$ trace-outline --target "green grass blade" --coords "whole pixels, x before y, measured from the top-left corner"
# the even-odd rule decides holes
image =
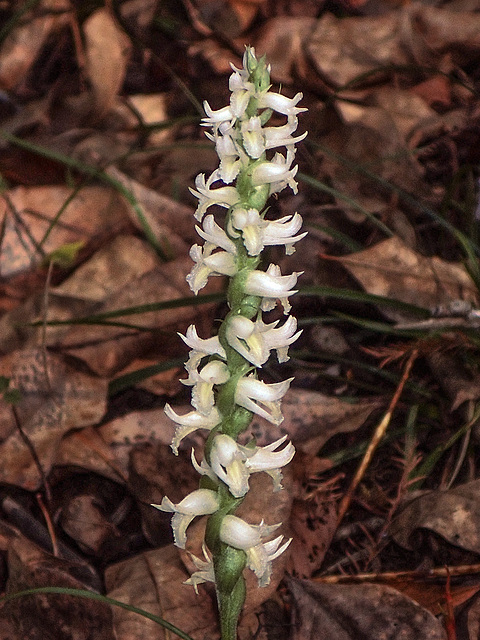
[[[215,293],[211,294],[199,295],[195,297],[184,297],[166,301],[146,304],[91,315],[79,318],[67,320],[52,320],[45,323],[49,326],[76,325],[84,325],[107,324],[107,319],[131,315],[136,315],[156,311],[206,304],[223,301],[226,297],[224,293]],[[136,326],[123,323],[115,323],[115,326],[124,326],[130,328],[136,328]],[[37,321],[29,324],[29,326],[38,326],[44,323],[41,321]]]
[[[295,175],[299,180],[311,186],[320,191],[326,192],[336,198],[343,201],[357,211],[358,211],[367,217],[371,223],[381,230],[387,237],[392,237],[394,234],[385,224],[378,219],[370,212],[363,207],[355,200],[347,195],[308,175],[299,172]]]
[[[182,365],[184,364],[185,360],[184,358],[176,358],[155,365],[151,365],[123,375],[111,380],[108,386],[108,395],[111,396],[123,390],[147,379],[157,374]]]
[[[313,285],[299,288],[297,296],[310,296],[329,297],[342,300],[366,303],[395,309],[417,317],[426,319],[431,317],[430,313],[427,309],[408,303],[375,294],[371,294],[361,291],[324,286]]]

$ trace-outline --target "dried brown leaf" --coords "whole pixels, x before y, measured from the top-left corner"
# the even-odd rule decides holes
[[[292,83],[294,74],[305,79],[308,75],[309,66],[305,58],[304,46],[316,24],[316,19],[309,17],[292,17],[282,16],[268,20],[258,34],[255,40],[255,45],[258,50],[266,54],[268,60],[272,67],[271,76],[275,82],[288,84]]]
[[[145,445],[156,446],[160,444],[170,445],[174,434],[174,424],[165,414],[163,408],[148,411],[132,412],[98,427],[87,429],[69,434],[62,440],[55,459],[55,465],[75,465],[106,476],[116,481],[120,480],[127,481],[129,473],[130,454],[134,446],[140,446]]]
[[[177,548],[171,545],[163,548],[146,552],[111,566],[106,570],[105,577],[108,596],[138,607],[164,618],[198,640],[218,640],[217,617],[211,598],[202,590],[197,596],[192,586],[182,584],[189,576],[182,564]],[[115,636],[116,640],[161,640],[169,638],[170,634],[154,622],[122,609],[115,609],[113,613]]]
[[[33,12],[28,12],[20,24],[7,35],[0,50],[0,86],[3,90],[12,89],[18,85],[25,77],[31,68],[45,42],[53,33],[57,32],[68,23],[68,13],[70,6],[69,0],[43,0],[37,3]]]
[[[72,189],[65,186],[59,186],[19,187],[7,192],[0,202],[0,222],[5,227],[2,242],[2,258],[0,268],[0,276],[7,277],[29,269],[42,261],[43,257],[66,243],[83,242],[87,244],[93,240],[98,243],[128,226],[128,206],[122,197],[114,190],[99,186],[85,187],[65,206],[72,193]],[[41,254],[36,249],[60,210],[62,212],[43,245]]]
[[[405,548],[412,549],[416,544],[413,537],[415,533],[423,529],[428,529],[441,536],[451,544],[480,555],[480,502],[479,498],[480,480],[476,480],[456,487],[447,491],[431,491],[410,502],[406,506],[397,516],[393,522],[390,531],[396,542]]]
[[[338,258],[343,265],[360,283],[368,293],[391,298],[432,310],[436,307],[442,305],[448,306],[452,301],[461,300],[477,304],[478,294],[475,286],[463,264],[444,261],[436,256],[426,257],[410,249],[396,236],[375,245],[369,249]],[[400,321],[412,318],[402,310],[382,308],[383,313],[391,319]]]
[[[441,622],[412,600],[390,587],[366,584],[358,585],[334,585],[320,584],[304,580],[290,579],[288,584],[293,600],[294,614],[292,640],[313,640],[318,638],[329,637],[338,640],[382,639],[387,640],[445,640],[446,635]]]
[[[27,638],[31,640],[57,640],[61,638],[65,640],[113,640],[111,609],[109,605],[82,598],[54,594],[30,596],[7,603],[1,614],[13,619],[20,638]],[[14,593],[24,589],[49,586],[75,588],[86,588],[75,576],[79,567],[57,558],[41,550],[26,539],[20,538],[13,540],[9,548],[8,561],[9,574],[8,593]]]
[[[325,395],[318,392],[296,389],[291,389],[285,396],[282,406],[282,411],[285,419],[280,428],[274,427],[264,419],[255,416],[245,437],[253,435],[259,444],[263,445],[275,441],[279,436],[279,430],[281,434],[287,433],[292,439],[296,447],[303,452],[315,455],[330,438],[339,433],[349,433],[359,428],[373,411],[381,406],[381,401],[373,399],[351,403],[335,397]]]
[[[83,25],[83,31],[85,39],[85,47],[86,69],[93,91],[93,105],[91,105],[92,112],[96,118],[100,118],[109,111],[123,83],[130,51],[130,42],[125,33],[121,30],[109,11],[105,8],[100,8],[93,12],[86,20]]]
[[[59,356],[47,353],[40,349],[19,353],[12,372],[12,386],[20,392],[21,400],[10,413],[8,434],[0,445],[0,477],[2,481],[22,486],[31,490],[37,489],[43,480],[32,454],[32,448],[44,473],[48,475],[61,439],[66,432],[98,422],[106,410],[107,383],[75,370]],[[18,416],[14,419],[13,410]],[[17,427],[17,420],[21,431]]]

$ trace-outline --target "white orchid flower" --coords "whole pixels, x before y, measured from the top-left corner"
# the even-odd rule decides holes
[[[217,492],[206,489],[198,489],[186,496],[181,502],[176,505],[166,496],[162,499],[161,504],[153,504],[154,507],[162,511],[175,513],[172,519],[172,526],[175,545],[183,549],[185,548],[186,540],[186,529],[196,516],[209,515],[218,510],[219,506],[219,501]]]
[[[290,311],[291,307],[287,298],[297,292],[293,288],[296,284],[298,276],[302,273],[296,272],[282,277],[280,267],[274,264],[270,264],[266,271],[253,270],[248,274],[245,285],[245,292],[251,295],[261,296],[263,298],[261,306],[263,311],[269,311],[275,308],[276,300],[280,299],[286,315]]]
[[[277,491],[281,489],[282,474],[280,470],[292,460],[295,452],[293,445],[289,442],[281,451],[276,450],[286,441],[286,435],[273,443],[263,447],[252,447],[240,445],[227,434],[218,434],[214,439],[210,454],[210,466],[204,459],[199,466],[192,451],[192,462],[197,471],[202,475],[206,475],[215,481],[220,480],[228,486],[231,494],[237,498],[243,497],[249,490],[249,478],[252,473],[265,472],[272,477],[274,486],[273,490]]]
[[[171,447],[175,455],[178,455],[178,447],[182,439],[198,429],[204,429],[211,430],[221,422],[221,415],[217,408],[213,407],[211,411],[207,416],[197,411],[192,411],[183,415],[178,415],[167,402],[164,409],[166,415],[177,424]]]
[[[213,560],[209,554],[205,544],[202,545],[202,550],[205,560],[199,558],[192,554],[189,554],[191,559],[197,570],[183,583],[193,586],[196,593],[198,594],[198,585],[202,583],[211,582],[215,583],[215,578]]]
[[[254,322],[242,316],[237,316],[229,320],[226,331],[226,338],[230,345],[247,360],[259,368],[268,360],[271,350],[276,350],[279,362],[284,362],[289,359],[288,348],[300,335],[302,331],[296,332],[297,322],[293,316],[289,316],[286,321],[280,328],[276,328],[278,324],[278,320],[270,324],[265,324],[260,317]]]
[[[224,186],[213,189],[210,187],[221,178],[218,168],[211,175],[206,182],[204,174],[200,174],[196,177],[195,182],[196,190],[189,188],[190,191],[199,201],[195,214],[195,218],[200,221],[209,207],[216,204],[227,209],[239,201],[239,195],[235,187]]]
[[[281,400],[287,391],[293,378],[288,379],[279,383],[267,384],[251,376],[247,376],[240,379],[237,384],[235,395],[235,402],[246,409],[259,415],[275,425],[279,425],[283,420],[283,416],[280,408]]]
[[[192,291],[197,295],[200,289],[206,286],[209,276],[218,276],[223,275],[232,276],[236,274],[237,270],[237,266],[235,256],[231,253],[222,250],[212,253],[218,246],[207,241],[202,247],[199,245],[193,245],[190,250],[190,256],[195,263],[190,273],[186,279]]]
[[[213,389],[214,385],[219,385],[224,384],[228,380],[230,376],[227,365],[223,362],[217,360],[213,360],[209,362],[198,372],[198,362],[196,367],[186,368],[189,374],[188,378],[181,381],[184,385],[193,386],[192,395],[192,406],[203,415],[209,415],[213,409],[215,400]]]
[[[245,551],[247,558],[247,565],[257,576],[260,588],[270,584],[272,569],[272,561],[281,555],[289,545],[292,540],[288,540],[280,547],[283,537],[282,534],[271,541],[263,543],[262,538],[267,537],[282,524],[269,526],[262,523],[258,525],[250,525],[243,520],[233,515],[228,515],[223,519],[220,531],[220,539],[225,543],[235,548]]]

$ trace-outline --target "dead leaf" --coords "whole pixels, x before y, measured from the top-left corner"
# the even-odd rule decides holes
[[[167,620],[197,640],[218,640],[219,636],[217,629],[217,616],[211,599],[202,588],[197,596],[192,586],[182,584],[190,576],[184,569],[177,547],[169,546],[143,553],[108,567],[105,573],[105,578],[108,596],[146,610]],[[161,640],[170,638],[170,634],[157,624],[138,615],[116,607],[113,613],[115,640]]]
[[[471,375],[462,361],[453,354],[449,353],[443,353],[439,351],[434,351],[427,356],[428,364],[442,388],[452,402],[451,411],[454,411],[465,402],[472,400],[477,400],[480,396],[480,374]]]
[[[256,49],[266,55],[268,60],[272,67],[271,76],[273,81],[288,84],[292,83],[294,74],[304,79],[308,77],[309,67],[305,59],[304,46],[316,24],[316,19],[303,16],[296,17],[283,16],[269,19],[259,32],[255,40]]]
[[[171,541],[170,515],[152,508],[150,504],[160,504],[164,496],[168,496],[174,504],[179,503],[184,497],[197,488],[199,483],[198,474],[192,466],[190,455],[180,450],[179,456],[175,458],[170,446],[163,444],[145,444],[133,446],[130,456],[129,480],[128,484],[131,492],[139,502],[139,507],[142,519],[142,530],[147,540],[154,546],[159,546]]]
[[[368,293],[391,298],[431,310],[441,305],[447,306],[453,301],[459,300],[471,302],[475,306],[478,301],[478,294],[475,286],[463,264],[444,261],[436,256],[426,257],[410,249],[397,237],[392,237],[377,244],[369,249],[338,258],[343,265],[360,283]],[[407,312],[390,308],[383,308],[382,312],[390,319],[400,321],[411,319]]]
[[[290,521],[293,540],[291,546],[290,562],[288,566],[290,572],[297,577],[310,578],[314,572],[318,571],[323,563],[325,555],[329,548],[338,523],[336,500],[321,493],[316,493],[308,499],[294,499]]]
[[[45,475],[49,472],[62,436],[71,429],[82,427],[98,422],[105,412],[107,386],[106,382],[75,370],[59,356],[47,353],[40,349],[19,353],[12,372],[12,387],[18,389],[21,395],[21,400],[15,407],[20,432],[12,413],[10,417],[8,434],[0,445],[0,477],[2,481],[18,485],[31,490],[37,489],[43,480],[33,456],[30,447],[32,447]]]
[[[119,535],[115,528],[105,515],[105,508],[102,509],[98,498],[91,494],[82,494],[70,498],[67,502],[66,506],[62,509],[60,521],[62,528],[68,536],[74,540],[84,552],[89,554],[98,553],[106,541],[110,536]]]
[[[290,389],[287,393],[282,404],[282,411],[285,419],[280,428],[273,426],[265,420],[255,416],[248,430],[243,437],[247,439],[253,435],[261,446],[274,441],[282,434],[288,433],[294,442],[296,447],[303,452],[315,455],[331,437],[339,433],[349,433],[359,428],[373,411],[381,406],[381,401],[376,399],[360,401],[352,403],[339,398],[325,395],[318,392],[298,389]]]
[[[293,619],[292,640],[312,640],[323,637],[329,637],[338,640],[357,640],[361,638],[416,640],[445,640],[446,636],[442,623],[412,600],[390,587],[366,584],[358,585],[326,585],[304,580],[289,579],[288,587],[292,595],[294,615]]]
[[[179,340],[176,332],[184,330],[190,321],[199,314],[195,305],[187,305],[183,307],[155,311],[115,318],[116,321],[132,324],[141,328],[98,325],[94,326],[72,326],[62,335],[50,341],[47,336],[48,345],[57,347],[87,363],[90,369],[102,377],[109,377],[124,368],[135,358],[150,354],[157,348],[164,353],[178,348]],[[188,297],[191,293],[185,281],[185,277],[191,268],[191,260],[186,257],[163,264],[132,280],[125,286],[106,297],[102,304],[96,308],[96,313],[101,313],[134,307],[151,303],[158,303]],[[210,281],[204,292],[212,293],[222,287],[221,277]]]
[[[156,237],[161,238],[165,237],[175,251],[180,255],[187,253],[190,244],[198,240],[195,230],[193,215],[193,209],[162,194],[147,187],[114,167],[109,167],[105,172],[126,187],[133,195],[144,211],[146,220]],[[129,209],[129,213],[132,223],[141,231],[141,226],[137,216],[133,210]]]
[[[90,301],[100,302],[110,295],[120,290],[131,282],[141,277],[151,270],[159,266],[160,262],[157,255],[148,243],[132,235],[117,235],[111,242],[103,246],[87,261],[75,269],[74,273],[53,290],[54,294]]]
[[[121,30],[109,11],[105,8],[100,8],[90,14],[83,24],[83,31],[85,39],[85,47],[86,69],[93,91],[94,103],[91,107],[91,113],[97,118],[104,116],[110,109],[123,83],[130,51],[130,42],[125,33]]]
[[[414,534],[424,529],[428,529],[441,536],[451,544],[480,555],[480,502],[479,498],[480,480],[476,480],[456,487],[447,491],[431,491],[408,503],[393,521],[390,531],[395,541],[405,548],[411,549],[418,545],[413,538]]]
[[[55,458],[55,465],[74,465],[106,476],[113,480],[127,482],[129,474],[130,454],[133,447],[142,445],[157,446],[161,444],[170,446],[174,433],[174,424],[165,414],[163,408],[146,411],[133,412],[95,428],[87,427],[86,429],[68,434],[61,442]]]

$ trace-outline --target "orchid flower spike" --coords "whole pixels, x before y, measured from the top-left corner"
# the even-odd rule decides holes
[[[198,223],[196,229],[202,243],[193,245],[189,253],[194,265],[186,279],[195,296],[217,275],[228,279],[227,300],[228,310],[214,337],[200,338],[194,325],[190,325],[181,338],[191,350],[185,366],[188,377],[181,382],[191,388],[191,411],[179,414],[167,403],[164,412],[176,424],[171,448],[176,455],[182,439],[199,429],[207,433],[203,458],[199,464],[192,449],[192,464],[201,477],[199,488],[175,505],[167,496],[156,508],[171,513],[175,545],[185,549],[188,527],[196,516],[208,516],[202,558],[191,556],[196,570],[186,582],[197,591],[200,583],[215,582],[219,609],[222,640],[237,640],[236,626],[245,598],[244,569],[249,568],[256,575],[260,588],[271,582],[272,562],[286,550],[290,542],[281,536],[270,539],[280,525],[250,524],[235,515],[236,508],[249,492],[251,474],[264,472],[272,478],[272,491],[282,490],[282,473],[294,456],[295,448],[286,435],[265,446],[241,445],[237,440],[256,414],[276,426],[283,422],[281,402],[293,379],[270,383],[264,382],[258,372],[275,353],[280,364],[288,360],[288,350],[301,334],[291,311],[290,297],[295,293],[299,272],[282,274],[279,266],[272,263],[265,270],[260,266],[264,249],[270,246],[284,247],[287,256],[295,251],[295,244],[304,238],[302,217],[297,213],[270,220],[267,202],[269,196],[288,188],[297,193],[295,147],[307,133],[296,134],[302,93],[291,98],[271,90],[270,69],[264,58],[257,59],[253,48],[247,46],[241,68],[233,67],[229,81],[230,99],[227,105],[215,108],[204,102],[205,116],[202,122],[218,156],[218,167],[210,175],[198,174],[191,193],[198,200],[194,216]],[[273,310],[280,301],[286,319],[264,322],[263,313]],[[272,126],[266,126],[274,112],[281,121]]]

